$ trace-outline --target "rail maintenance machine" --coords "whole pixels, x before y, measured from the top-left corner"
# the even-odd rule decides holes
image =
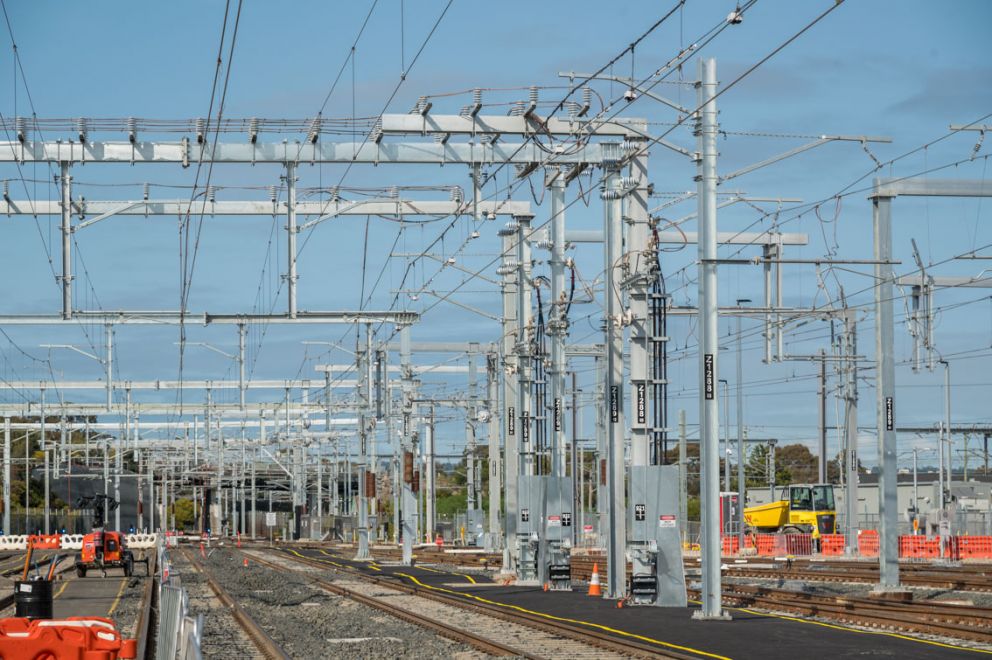
[[[675,607],[685,607],[687,602],[679,518],[679,500],[678,493],[679,475],[677,466],[663,465],[631,466],[629,487],[628,526],[630,531],[628,550],[632,565],[632,574],[630,588],[630,604]]]
[[[518,519],[517,523],[518,561],[516,568],[518,584],[547,585],[550,590],[570,590],[570,556],[574,526],[572,507],[572,479],[568,477],[558,477],[543,475],[520,475],[518,483]]]

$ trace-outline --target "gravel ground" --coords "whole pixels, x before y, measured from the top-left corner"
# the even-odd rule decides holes
[[[129,578],[128,584],[121,596],[117,606],[111,617],[115,622],[123,638],[137,638],[137,625],[140,614],[146,581],[154,578],[141,576]],[[138,571],[143,573],[143,567],[138,567]]]
[[[431,659],[439,657],[461,659],[485,657],[470,647],[447,640],[421,628],[395,619],[377,610],[328,593],[310,586],[306,575],[286,575],[255,563],[245,568],[237,555],[225,549],[216,549],[208,557],[206,564],[214,577],[236,598],[245,609],[289,655],[295,658],[376,658]]]

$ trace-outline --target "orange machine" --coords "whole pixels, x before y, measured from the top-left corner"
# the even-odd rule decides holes
[[[76,573],[80,577],[85,577],[87,571],[93,569],[101,569],[105,577],[107,568],[122,568],[125,576],[131,577],[134,570],[134,558],[132,552],[127,548],[125,535],[119,532],[112,531],[95,530],[84,536],[81,551],[77,556],[75,564]]]

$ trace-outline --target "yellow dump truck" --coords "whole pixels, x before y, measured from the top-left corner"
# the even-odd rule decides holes
[[[831,484],[800,484],[783,487],[778,501],[744,508],[744,521],[754,530],[761,533],[783,533],[790,534],[811,533],[815,539],[824,534],[832,534],[836,532],[836,513],[833,488]]]

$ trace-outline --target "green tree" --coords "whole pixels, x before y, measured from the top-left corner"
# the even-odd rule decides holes
[[[187,498],[180,498],[175,501],[171,508],[171,512],[174,517],[176,528],[185,530],[193,528],[194,522],[194,509],[192,500]]]

